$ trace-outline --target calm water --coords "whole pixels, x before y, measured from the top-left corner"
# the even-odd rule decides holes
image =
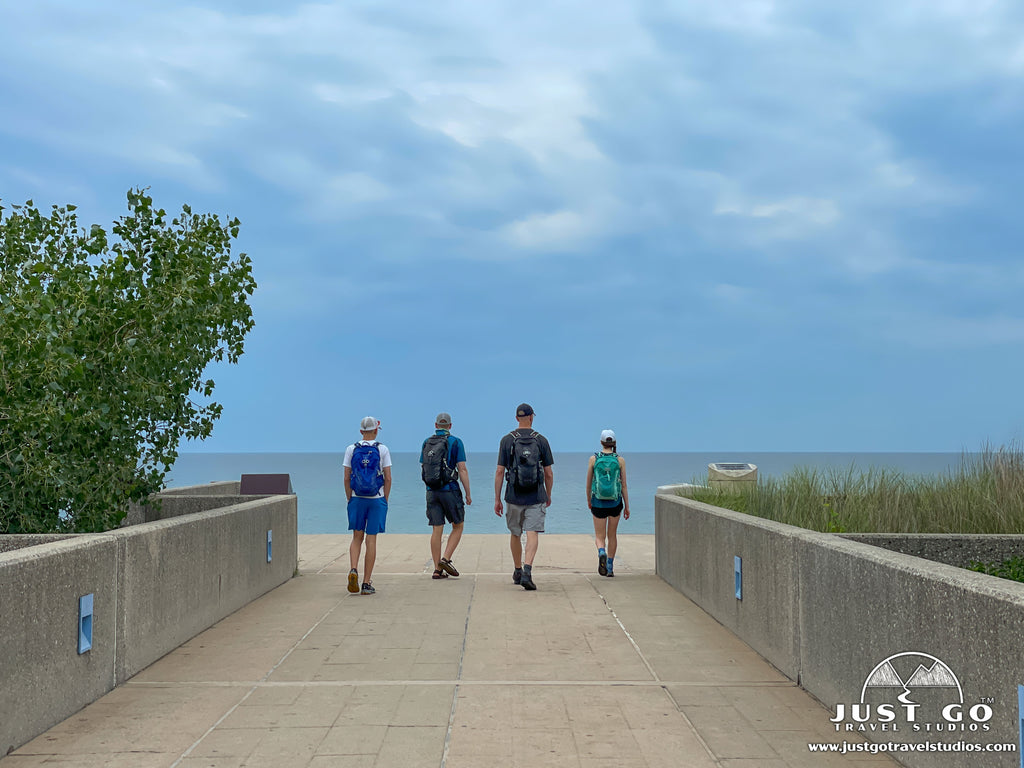
[[[683,482],[705,482],[708,462],[747,462],[757,465],[760,476],[779,476],[799,467],[849,469],[890,468],[917,475],[938,475],[958,467],[963,456],[958,453],[751,453],[736,455],[696,453],[625,453],[631,504],[631,519],[620,524],[621,533],[654,533],[654,494],[657,486]],[[347,530],[342,479],[341,453],[262,453],[244,454],[182,453],[167,479],[167,486],[186,486],[222,480],[236,480],[244,473],[289,473],[298,499],[299,533],[343,533]],[[589,453],[555,453],[553,505],[548,510],[546,528],[549,533],[587,533],[593,531],[584,488]],[[425,519],[424,488],[419,472],[418,453],[393,453],[393,484],[386,529],[393,533],[425,533],[430,531]],[[493,513],[494,452],[467,454],[474,505],[467,508],[466,533],[507,533],[503,520]]]

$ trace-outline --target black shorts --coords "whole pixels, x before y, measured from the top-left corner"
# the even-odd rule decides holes
[[[426,514],[429,526],[443,526],[446,521],[453,524],[464,523],[465,511],[463,498],[460,487],[450,490],[426,490]]]
[[[623,509],[623,501],[620,499],[616,506],[612,507],[604,507],[592,506],[591,511],[593,516],[600,519],[604,519],[610,517],[618,517]]]

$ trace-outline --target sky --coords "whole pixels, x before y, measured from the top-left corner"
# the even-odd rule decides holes
[[[338,451],[354,439],[365,414],[381,419],[380,439],[398,452],[418,449],[439,411],[448,411],[470,451],[493,450],[525,400],[556,451],[594,450],[602,428],[614,428],[622,451],[959,451],[1013,443],[1024,436],[1024,259],[1024,5],[1014,0],[866,0],[856,3],[797,0],[578,2],[296,2],[245,0],[165,4],[107,0],[36,0],[0,7],[0,201],[79,205],[79,222],[106,225],[126,212],[126,190],[142,186],[169,212],[183,205],[243,222],[234,250],[250,255],[259,287],[251,302],[256,323],[239,364],[210,369],[224,413],[211,438],[187,451]]]

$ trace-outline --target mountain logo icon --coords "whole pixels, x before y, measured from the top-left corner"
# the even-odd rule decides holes
[[[877,665],[866,678],[861,694],[861,703],[865,702],[865,696],[869,689],[898,688],[903,692],[896,698],[905,703],[912,689],[919,688],[956,688],[959,704],[963,704],[963,694],[961,685],[956,675],[948,665],[940,659],[932,655],[918,652],[905,652],[892,655]]]

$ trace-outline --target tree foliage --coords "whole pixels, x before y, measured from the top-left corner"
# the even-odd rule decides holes
[[[130,501],[139,501],[160,488],[176,458],[180,440],[208,437],[223,407],[210,399],[215,383],[203,375],[211,361],[237,362],[253,320],[248,300],[255,288],[250,259],[243,253],[232,259],[231,244],[241,225],[235,218],[223,225],[216,215],[194,214],[187,205],[171,220],[143,189],[128,192],[128,214],[113,223],[110,233],[97,225],[80,230],[73,205],[57,206],[46,216],[31,203],[0,210],[0,533],[106,530],[119,524]]]

